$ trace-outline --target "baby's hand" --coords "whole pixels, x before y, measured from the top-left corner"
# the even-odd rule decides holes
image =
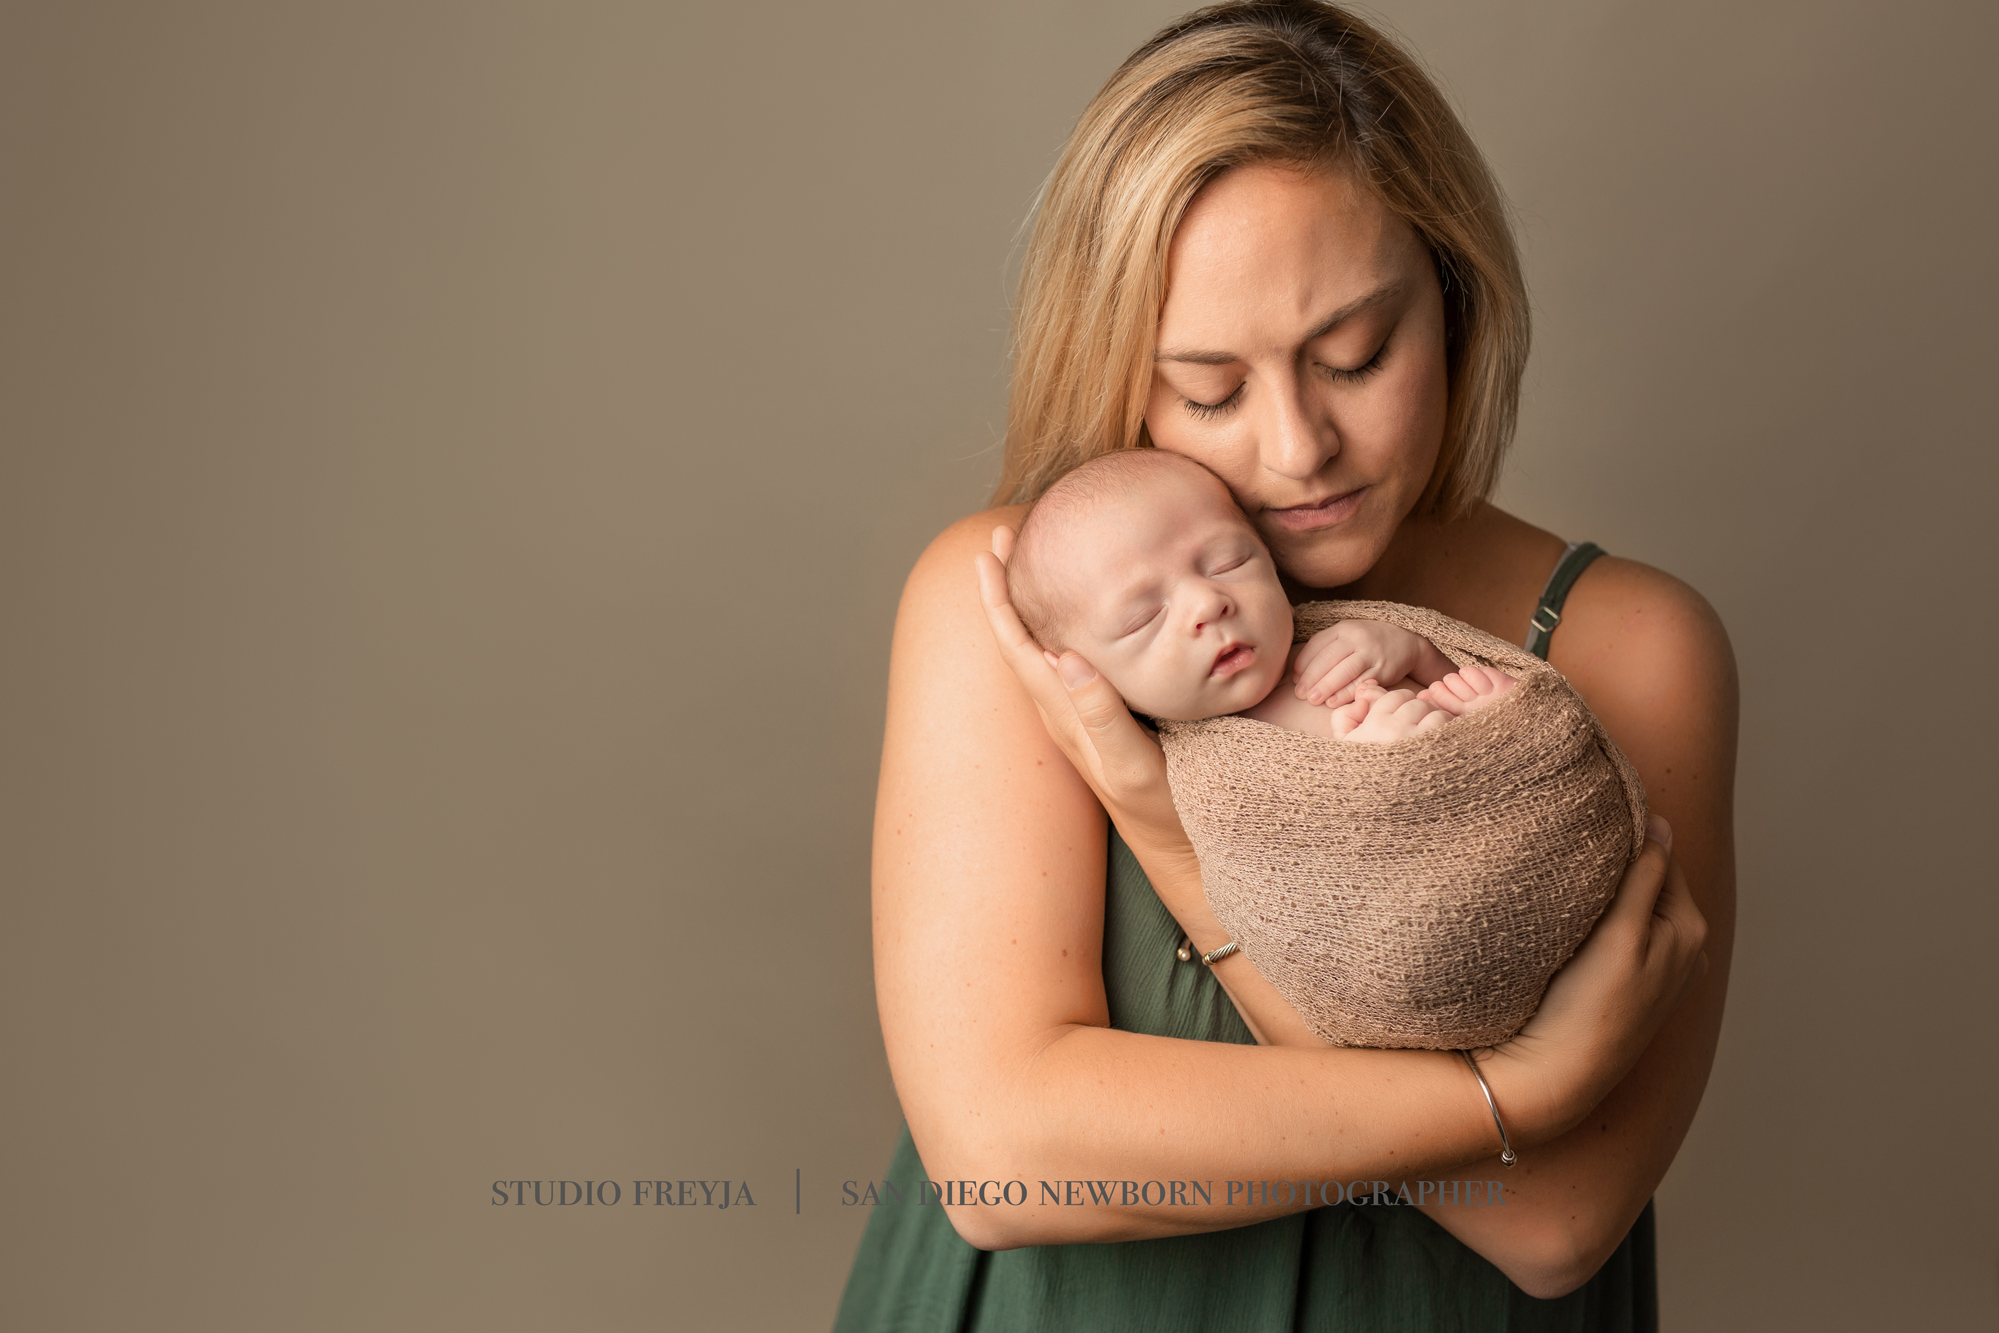
[[[1338,707],[1354,699],[1356,685],[1369,678],[1389,687],[1413,676],[1424,686],[1433,683],[1452,667],[1429,641],[1410,631],[1383,622],[1346,619],[1312,636],[1299,652],[1294,667],[1297,695],[1311,703]],[[1433,670],[1441,662],[1443,673]]]
[[[1501,697],[1518,683],[1514,677],[1496,668],[1472,664],[1451,673],[1421,691],[1419,698],[1454,716],[1464,716],[1486,706]]]
[[[1356,683],[1353,701],[1331,711],[1331,727],[1334,738],[1349,742],[1387,744],[1435,729],[1449,723],[1451,715],[1406,689],[1387,691],[1371,678]]]

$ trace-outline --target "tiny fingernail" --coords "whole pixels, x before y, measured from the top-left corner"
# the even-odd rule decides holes
[[[1670,853],[1673,843],[1673,831],[1668,821],[1656,814],[1649,815],[1647,835],[1650,839],[1658,842]]]
[[[1097,673],[1083,657],[1074,653],[1069,653],[1060,658],[1059,673],[1066,687],[1073,690],[1096,678]]]

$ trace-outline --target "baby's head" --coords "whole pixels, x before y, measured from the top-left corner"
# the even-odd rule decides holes
[[[1283,675],[1292,639],[1292,611],[1268,552],[1218,477],[1182,455],[1148,448],[1111,452],[1067,473],[1036,501],[1023,523],[1007,571],[1011,600],[1031,634],[1049,651],[1075,650],[1097,668],[1135,710],[1161,719],[1190,720],[1238,712],[1263,700]]]

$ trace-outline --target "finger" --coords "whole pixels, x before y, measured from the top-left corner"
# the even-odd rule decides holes
[[[1062,740],[1062,727],[1056,720],[1072,714],[1066,693],[1044,649],[1030,636],[1010,603],[1004,569],[996,556],[981,552],[975,559],[982,601],[1000,654],[1044,716],[1059,744]]]
[[[1669,859],[1660,892],[1652,907],[1655,926],[1661,922],[1667,925],[1676,937],[1689,942],[1688,952],[1697,951],[1704,943],[1707,921],[1693,898],[1681,868]]]
[[[1328,653],[1329,645],[1322,636],[1314,636],[1299,648],[1293,664],[1294,676],[1303,677]]]
[[[1164,772],[1158,747],[1134,719],[1121,696],[1087,660],[1073,650],[1062,653],[1057,671],[1071,704],[1071,715],[1077,724],[1101,794],[1112,794],[1125,803],[1136,799]]]
[[[1638,856],[1627,869],[1615,895],[1600,924],[1638,931],[1648,930],[1654,910],[1666,885],[1668,860],[1664,847],[1649,840]]]
[[[1354,658],[1352,651],[1337,643],[1319,645],[1317,651],[1300,652],[1295,672],[1301,697],[1309,697],[1315,691],[1323,695],[1337,686],[1323,688],[1328,677],[1334,675],[1342,665]]]
[[[1018,657],[1038,655],[1042,650],[1025,628],[1011,604],[1004,566],[996,556],[988,553],[981,553],[974,558],[982,602],[1002,651],[1011,661]]]
[[[1306,696],[1311,702],[1336,705],[1352,698],[1354,687],[1362,680],[1370,677],[1371,662],[1362,654],[1349,652],[1327,666],[1326,670],[1313,682]]]
[[[1384,692],[1373,698],[1370,708],[1371,715],[1389,716],[1415,699],[1412,691],[1398,689]]]
[[[992,554],[1004,565],[1009,562],[1018,535],[1012,527],[1001,525],[995,528],[992,536],[991,547]]]
[[[1686,884],[1684,875],[1675,863],[1668,866],[1665,884],[1654,909],[1646,956],[1648,965],[1665,970],[1669,976],[1677,974],[1680,980],[1675,999],[1683,999],[1707,972],[1708,960],[1704,946],[1707,934],[1707,923]]]

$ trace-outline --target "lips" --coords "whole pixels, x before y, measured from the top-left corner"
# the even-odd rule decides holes
[[[1294,531],[1306,531],[1332,526],[1349,518],[1356,510],[1367,488],[1363,486],[1342,494],[1309,504],[1282,508],[1267,508],[1262,512],[1280,527]]]
[[[1251,645],[1232,643],[1224,648],[1216,659],[1211,671],[1211,678],[1224,679],[1237,673],[1251,665],[1255,658],[1255,650]]]

